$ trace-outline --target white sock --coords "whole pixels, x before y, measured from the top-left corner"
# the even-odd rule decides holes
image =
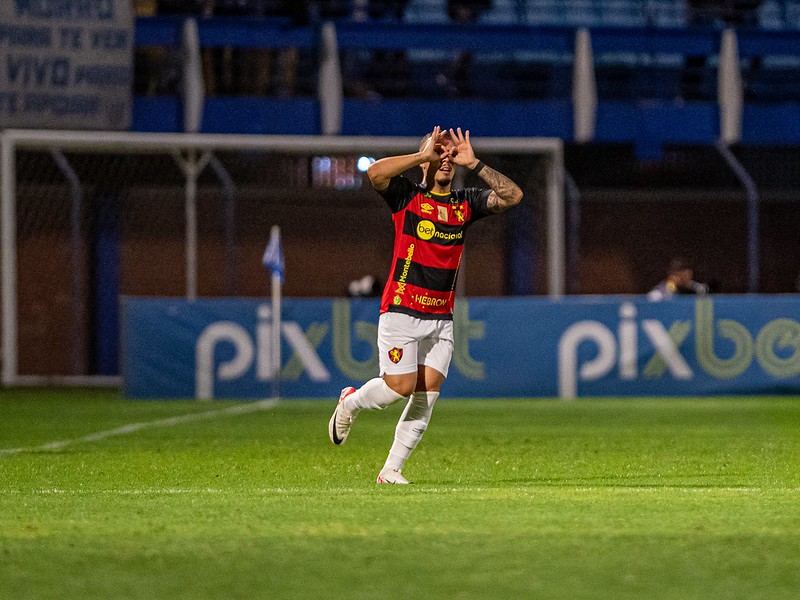
[[[382,378],[373,378],[360,387],[356,392],[349,395],[343,402],[343,407],[345,411],[352,412],[363,409],[380,410],[385,408],[397,401],[406,398],[393,390],[386,384]]]
[[[439,396],[439,392],[415,392],[408,402],[395,430],[395,438],[383,469],[390,469],[401,470],[404,464],[420,441],[429,424],[434,404]]]

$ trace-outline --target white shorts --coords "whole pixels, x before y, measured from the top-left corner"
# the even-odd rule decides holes
[[[454,349],[452,320],[422,319],[399,313],[384,313],[379,316],[378,329],[378,347],[381,374],[397,375],[416,372],[419,365],[429,366],[447,376]]]

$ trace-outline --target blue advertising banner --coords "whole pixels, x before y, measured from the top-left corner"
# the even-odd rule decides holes
[[[543,397],[756,394],[800,393],[800,296],[689,297],[655,303],[636,297],[582,297],[553,301],[537,298],[472,299],[458,303],[455,318],[455,349],[450,373],[443,392],[452,397]],[[127,297],[123,302],[123,366],[126,396],[136,398],[261,398],[270,394],[270,303],[253,299],[177,300]],[[323,299],[286,299],[283,306],[281,391],[283,397],[336,397],[344,385],[356,385],[378,375],[377,336],[378,302],[373,300]]]
[[[131,123],[134,21],[130,0],[3,0],[0,4],[0,128],[128,129]]]

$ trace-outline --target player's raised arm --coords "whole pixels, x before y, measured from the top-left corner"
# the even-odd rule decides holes
[[[464,166],[476,172],[482,180],[488,184],[492,191],[487,201],[487,208],[492,212],[498,213],[519,204],[523,196],[521,188],[508,177],[486,165],[476,157],[470,141],[470,133],[467,129],[463,134],[460,127],[456,130],[450,129],[450,137],[454,143],[451,152],[451,159],[456,164]]]
[[[371,164],[367,171],[368,176],[374,188],[379,191],[386,190],[392,178],[413,167],[429,162],[435,162],[440,159],[441,145],[444,135],[440,127],[436,126],[417,152],[410,154],[382,158]]]

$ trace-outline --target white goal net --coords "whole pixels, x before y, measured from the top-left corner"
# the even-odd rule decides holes
[[[397,137],[256,136],[7,130],[1,134],[2,152],[0,167],[2,235],[2,384],[119,384],[119,295],[180,296],[257,296],[269,293],[269,278],[259,263],[272,224],[280,224],[287,248],[287,296],[333,296],[345,293],[345,283],[366,274],[385,276],[391,231],[385,210],[368,184],[362,169],[374,158],[416,151],[420,139]],[[480,157],[520,183],[533,207],[531,227],[540,228],[542,241],[533,260],[540,267],[543,292],[556,297],[564,292],[563,152],[561,140],[536,138],[476,138],[472,141]],[[467,246],[466,278],[468,295],[504,294],[503,268],[507,223],[499,219]],[[480,186],[478,181],[460,181],[464,184]]]

